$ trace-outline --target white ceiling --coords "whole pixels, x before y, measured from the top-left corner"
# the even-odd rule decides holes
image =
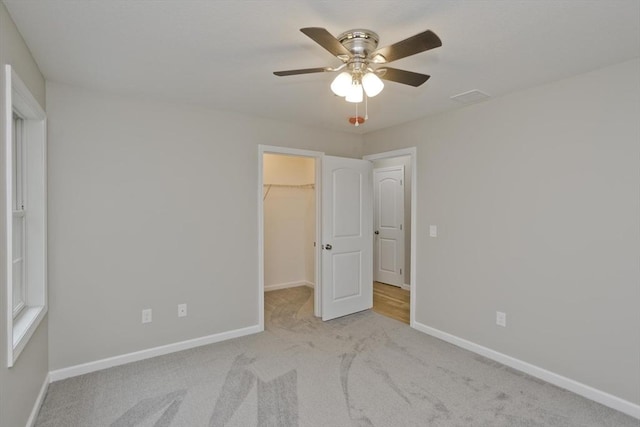
[[[332,129],[365,133],[462,106],[448,98],[476,88],[495,97],[517,90],[553,81],[640,56],[640,0],[591,0],[345,1],[273,1],[207,1],[175,0],[157,1],[3,0],[47,80],[122,94],[129,94],[154,99],[193,104]],[[329,88],[333,73],[275,77],[272,71],[337,65],[341,62],[299,31],[299,27],[323,27],[335,35],[352,28],[367,28],[379,33],[383,47],[430,28],[442,38],[442,47],[394,62],[390,66],[432,75],[430,80],[418,89],[387,81],[384,92],[369,101],[369,121],[357,129],[347,123],[347,117],[354,115],[354,105],[332,95]]]

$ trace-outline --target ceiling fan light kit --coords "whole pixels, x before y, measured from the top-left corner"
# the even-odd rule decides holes
[[[368,72],[361,77],[356,74],[352,74],[348,72],[341,72],[333,81],[330,87],[334,94],[345,98],[347,102],[363,102],[362,89],[366,93],[367,97],[373,97],[380,93],[384,87],[384,84],[380,78],[372,72]]]
[[[273,72],[278,76],[285,76],[323,72],[334,72],[343,70],[332,82],[330,86],[333,93],[344,98],[348,102],[356,104],[356,114],[357,118],[357,105],[367,98],[374,97],[380,93],[384,87],[382,79],[417,87],[427,81],[430,76],[423,74],[387,67],[384,64],[441,46],[441,42],[436,34],[428,30],[386,47],[377,49],[379,37],[374,31],[363,29],[356,29],[347,31],[341,34],[336,38],[323,28],[315,27],[310,27],[299,30],[343,62],[338,68],[328,67],[301,69]],[[357,126],[368,118],[366,113],[363,120],[354,120],[353,124]]]

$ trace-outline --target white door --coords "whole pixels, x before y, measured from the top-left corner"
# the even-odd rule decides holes
[[[324,156],[322,163],[322,314],[322,320],[328,320],[371,308],[373,304],[372,273],[373,266],[372,212],[372,163],[364,160]]]
[[[378,168],[373,171],[374,197],[374,280],[401,287],[404,283],[404,181],[404,165],[382,168]]]

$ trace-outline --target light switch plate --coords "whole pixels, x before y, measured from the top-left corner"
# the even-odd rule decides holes
[[[497,311],[496,314],[496,324],[499,326],[506,327],[506,313]]]
[[[150,309],[145,309],[143,310],[142,311],[142,323],[151,323],[152,321],[152,310]]]
[[[430,237],[437,237],[437,226],[435,225],[430,225],[429,228],[429,233]]]

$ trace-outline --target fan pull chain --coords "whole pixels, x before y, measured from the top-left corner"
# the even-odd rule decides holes
[[[367,121],[368,119],[368,95],[367,97],[365,93],[365,113],[364,120]]]
[[[354,126],[358,127],[359,126],[358,113],[358,103],[355,103],[356,110],[355,117],[356,118]]]

